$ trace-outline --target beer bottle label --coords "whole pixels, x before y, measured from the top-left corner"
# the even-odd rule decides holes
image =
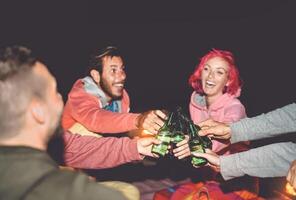
[[[173,136],[171,140],[171,142],[176,144],[180,142],[185,139],[185,135],[181,132],[175,132],[174,131]]]
[[[193,166],[202,166],[206,164],[207,164],[207,160],[203,158],[199,157],[194,157],[193,155],[191,162]]]
[[[168,131],[161,131],[160,133],[156,135],[156,138],[161,141],[161,143],[157,145],[153,145],[152,150],[152,152],[157,154],[161,156],[163,156],[167,153],[168,147],[170,143],[171,139],[170,134],[172,134]]]
[[[206,164],[207,164],[207,160],[204,158],[192,156],[192,158],[191,162],[193,166],[202,166]],[[193,152],[195,152],[204,153],[205,151],[202,145],[200,144],[196,144],[192,145],[192,142],[190,146],[190,151]]]

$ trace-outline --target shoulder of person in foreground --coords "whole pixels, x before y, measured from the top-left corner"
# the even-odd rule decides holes
[[[27,196],[28,199],[34,199],[37,194],[39,197],[35,199],[41,198],[44,199],[55,199],[60,200],[65,199],[78,200],[83,199],[87,200],[108,199],[127,199],[120,192],[89,179],[89,177],[82,173],[78,172],[74,172],[66,170],[56,170],[47,175],[40,181],[36,187],[32,188],[30,193]]]

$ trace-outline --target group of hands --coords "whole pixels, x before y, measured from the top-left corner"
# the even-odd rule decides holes
[[[160,128],[164,125],[164,121],[167,119],[167,115],[163,111],[159,110],[149,111],[141,114],[138,118],[138,125],[139,129],[145,130],[150,133],[150,135],[138,138],[138,142],[137,144],[138,150],[141,155],[153,157],[158,157],[158,155],[152,153],[151,150],[153,144],[160,144],[161,142],[154,137],[157,133]],[[206,149],[206,153],[201,153],[191,152],[189,146],[189,137],[186,135],[184,140],[176,144],[177,148],[173,149],[174,156],[178,158],[178,159],[182,159],[191,155],[198,157],[206,158],[209,162],[209,166],[213,168],[215,171],[219,171],[220,164],[219,160],[219,156],[209,149]],[[230,129],[228,125],[211,120],[207,120],[198,124],[202,128],[199,132],[199,136],[207,136],[212,138],[229,139],[230,137]]]
[[[154,137],[157,133],[160,128],[164,125],[164,121],[167,119],[167,115],[163,111],[159,110],[153,110],[140,114],[137,120],[138,125],[139,129],[145,130],[150,133],[150,136],[140,137],[138,138],[137,143],[138,152],[144,156],[148,156],[157,158],[159,156],[152,153],[151,150],[153,144],[160,144],[161,142]],[[189,137],[186,135],[184,140],[178,143],[177,144],[177,148],[173,149],[174,156],[178,158],[178,159],[182,159],[192,155],[198,157],[202,157],[208,160],[208,166],[214,170],[218,172],[220,171],[220,159],[218,155],[214,152],[209,149],[205,149],[206,152],[204,153],[191,152],[189,146]],[[222,139],[226,140],[231,138],[231,130],[229,124],[219,122],[209,119],[198,124],[198,126],[202,129],[197,133],[201,136],[207,136],[211,138]],[[287,180],[296,190],[296,159],[292,163],[287,176]]]

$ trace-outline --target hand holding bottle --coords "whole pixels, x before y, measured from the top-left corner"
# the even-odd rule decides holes
[[[193,156],[197,157],[201,157],[207,159],[208,163],[208,164],[214,171],[219,172],[220,170],[220,159],[218,155],[214,152],[208,149],[205,149],[206,153],[196,152],[191,152]],[[198,168],[197,166],[194,167]]]
[[[138,118],[137,119],[137,127],[141,129],[145,129],[146,130],[152,134],[157,134],[158,130],[164,125],[164,121],[167,117],[165,113],[160,110],[152,110],[140,114]]]
[[[172,123],[173,113],[170,113],[168,118],[165,122],[163,126],[159,129],[159,131],[155,137],[160,141],[160,143],[152,146],[152,150],[151,148],[152,153],[156,154],[160,156],[164,156],[168,153],[168,149],[171,141],[172,134],[170,129],[171,121]]]
[[[188,137],[186,134],[185,139],[180,142],[176,144],[176,148],[174,149],[173,150],[174,156],[178,158],[178,159],[182,159],[191,155],[191,154],[189,146],[189,135]]]
[[[137,148],[139,153],[144,156],[157,157],[155,158],[159,157],[158,155],[151,152],[151,151],[153,144],[160,144],[161,142],[154,137],[145,137],[137,139]]]
[[[231,135],[231,130],[229,125],[224,123],[218,122],[211,119],[209,119],[207,120],[202,122],[198,124],[201,128],[201,130],[197,133],[201,136],[207,136],[216,138],[221,139],[230,139]]]

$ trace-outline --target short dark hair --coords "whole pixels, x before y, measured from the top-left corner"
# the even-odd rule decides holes
[[[88,74],[93,68],[101,73],[102,72],[103,60],[104,57],[120,57],[123,61],[124,63],[124,59],[123,56],[118,48],[114,46],[109,46],[103,49],[98,49],[94,50],[90,57],[89,64]]]
[[[1,112],[0,117],[0,138],[8,137],[13,135],[16,135],[23,125],[25,112],[32,98],[36,96],[42,98],[45,96],[44,87],[46,87],[45,81],[41,78],[36,76],[33,72],[33,68],[36,64],[37,60],[32,54],[30,49],[20,46],[12,46],[0,50],[0,108]]]

